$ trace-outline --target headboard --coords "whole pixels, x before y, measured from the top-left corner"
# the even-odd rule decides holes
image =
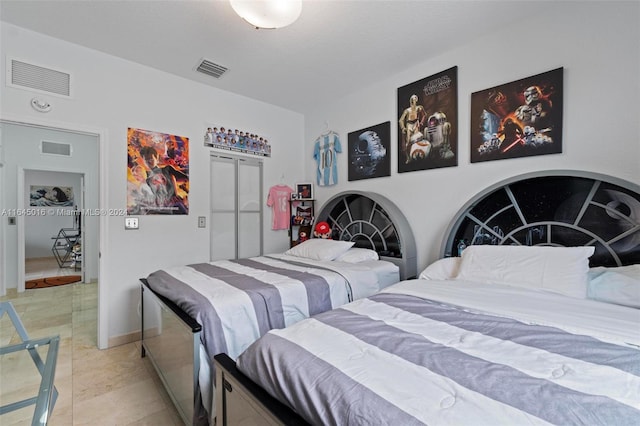
[[[462,239],[468,244],[577,246],[595,246],[595,253],[590,259],[590,266],[619,266],[640,263],[640,186],[620,179],[595,173],[576,171],[544,171],[517,176],[498,183],[478,194],[460,209],[449,226],[442,249],[443,257],[457,256],[457,246]]]
[[[377,251],[381,259],[391,261],[400,267],[400,279],[405,279],[415,277],[417,272],[416,247],[413,234],[406,218],[395,204],[381,195],[369,192],[350,191],[337,194],[325,203],[316,217],[316,222],[325,221],[329,224],[332,230],[332,238],[338,240],[355,241],[355,247],[368,248]]]

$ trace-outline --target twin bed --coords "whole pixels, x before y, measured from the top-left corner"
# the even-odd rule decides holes
[[[415,254],[415,247],[405,219],[398,211],[386,210],[377,202],[390,203],[378,196],[361,193],[354,198],[352,194],[342,194],[327,212],[319,216],[333,224],[336,240],[312,239],[297,245],[284,253],[167,268],[154,272],[142,280],[143,320],[143,356],[148,355],[186,423],[210,424],[215,416],[213,372],[213,356],[222,353],[234,358],[270,329],[287,327],[303,319],[373,294],[410,274],[415,274]],[[366,220],[356,219],[363,206],[374,211]]]
[[[488,189],[466,204],[452,222],[443,245],[443,258],[422,271],[417,279],[409,277],[378,292],[279,329],[268,331],[237,356],[215,355],[216,424],[469,424],[637,424],[640,414],[640,187],[605,176],[572,172],[553,172],[517,177]],[[460,257],[450,257],[461,239],[469,244]]]

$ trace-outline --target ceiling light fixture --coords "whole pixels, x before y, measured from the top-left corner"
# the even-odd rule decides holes
[[[302,0],[230,0],[231,6],[238,15],[256,28],[271,29],[281,28],[289,25],[296,21],[300,15],[302,8]]]

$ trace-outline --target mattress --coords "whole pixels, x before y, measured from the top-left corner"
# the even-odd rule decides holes
[[[256,342],[237,359],[238,368],[251,379],[313,424],[467,424],[472,420],[474,425],[527,424],[636,424],[640,416],[640,310],[534,290],[469,282],[409,280],[389,287],[374,295],[300,322],[284,330],[273,330]]]

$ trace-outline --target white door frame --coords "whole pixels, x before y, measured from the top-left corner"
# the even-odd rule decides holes
[[[108,182],[108,173],[106,149],[108,134],[107,130],[103,128],[88,127],[75,123],[64,123],[44,120],[32,117],[22,117],[3,114],[5,115],[0,115],[0,121],[12,124],[41,127],[61,131],[89,134],[97,137],[99,162],[99,208],[102,212],[107,207]],[[106,237],[108,233],[108,217],[102,214],[99,218],[98,241],[99,245],[98,278],[98,312],[97,343],[99,349],[106,349],[108,345],[108,295],[107,290],[108,274],[107,268],[103,267],[104,260],[108,258],[108,242]],[[4,276],[0,273],[0,294],[6,294]],[[0,264],[3,268],[1,273],[5,272],[4,266],[6,254],[5,249],[0,251],[2,258]],[[0,209],[4,207],[4,201],[0,196]],[[24,263],[24,252],[19,258]],[[24,271],[24,265],[20,270]],[[22,240],[19,234],[18,239]],[[17,181],[23,182],[23,179]],[[1,225],[6,226],[6,223]]]

